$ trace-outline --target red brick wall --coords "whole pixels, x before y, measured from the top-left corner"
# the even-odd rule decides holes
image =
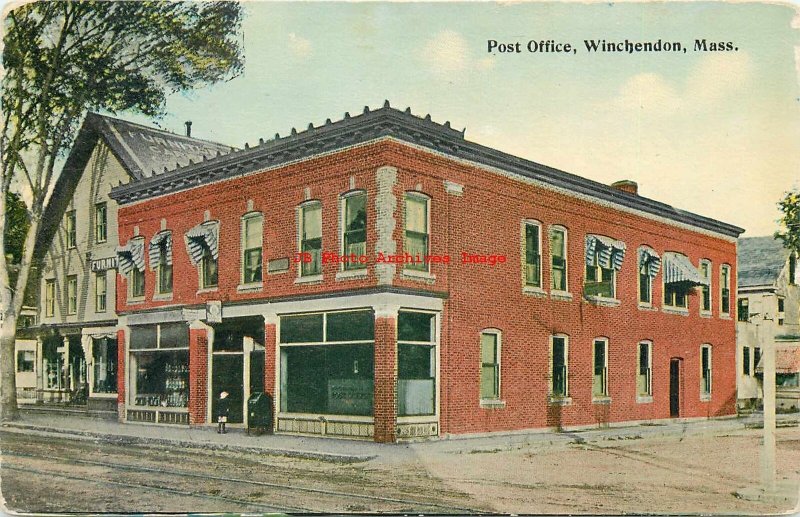
[[[396,318],[390,317],[376,316],[375,323],[374,378],[374,439],[378,442],[396,442],[397,388],[397,357],[396,334]]]
[[[206,330],[189,328],[189,404],[189,424],[202,424],[206,422],[208,395],[208,338]]]
[[[276,366],[278,358],[276,356],[276,347],[277,331],[275,323],[267,323],[265,326],[265,357],[264,380],[264,392],[269,394],[272,400],[273,408],[273,416],[272,420],[274,429],[277,421],[276,418],[279,402],[276,398],[276,394],[275,390],[276,384]]]
[[[558,193],[392,142],[382,142],[258,174],[234,179],[120,208],[120,242],[132,237],[134,225],[147,240],[159,230],[162,216],[173,233],[175,291],[171,302],[152,302],[154,273],[147,268],[145,304],[126,305],[124,280],[118,280],[118,307],[122,312],[153,308],[165,304],[198,304],[210,299],[229,301],[358,289],[376,284],[372,266],[367,279],[335,281],[336,264],[324,265],[324,283],[296,285],[296,263],[285,274],[267,275],[266,264],[269,259],[294,256],[297,247],[296,206],[305,200],[304,187],[323,204],[323,250],[339,252],[339,194],[350,190],[350,177],[355,176],[355,187],[368,190],[368,254],[375,249],[375,171],[384,164],[398,167],[395,239],[403,252],[403,192],[418,189],[431,196],[431,253],[451,255],[451,265],[431,264],[434,283],[402,278],[400,265],[393,285],[448,292],[441,328],[441,432],[452,433],[495,431],[536,427],[669,417],[669,360],[674,357],[682,358],[681,416],[692,417],[733,414],[735,398],[735,298],[731,297],[731,320],[719,316],[719,265],[731,265],[731,293],[735,293],[736,243]],[[654,279],[654,311],[637,307],[637,247],[648,244],[662,255],[666,251],[682,252],[696,265],[701,258],[712,260],[712,318],[699,317],[699,294],[689,296],[689,316],[662,313],[662,274]],[[528,218],[542,221],[543,287],[549,292],[550,274],[547,229],[555,223],[568,229],[569,290],[572,302],[533,297],[522,293],[520,221]],[[599,307],[582,299],[584,238],[590,232],[625,241],[628,251],[617,281],[618,307]],[[188,260],[182,234],[202,221],[205,208],[221,222],[219,291],[197,294],[197,271]],[[248,198],[264,213],[264,291],[237,294],[240,270],[240,218],[246,211]],[[482,409],[479,404],[479,333],[489,327],[502,330],[501,398],[506,402],[504,409]],[[550,336],[556,332],[569,335],[569,377],[571,405],[555,408],[548,403]],[[595,337],[608,337],[610,406],[599,407],[591,401],[592,344]],[[637,403],[635,387],[637,342],[653,341],[653,403]],[[710,402],[700,402],[699,349],[704,342],[713,345],[713,394]],[[508,262],[494,266],[460,263],[460,253],[505,254]],[[378,388],[378,365],[395,360],[393,347],[376,359],[376,437],[379,407],[388,401]],[[267,326],[267,390],[274,389],[275,357]],[[464,185],[463,197],[444,193],[444,179]]]

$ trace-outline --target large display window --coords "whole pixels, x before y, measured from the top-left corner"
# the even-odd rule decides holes
[[[132,405],[140,407],[182,408],[188,407],[189,379],[188,326],[183,322],[166,324],[131,327],[130,348],[130,373]]]
[[[117,352],[118,348],[116,339],[104,337],[105,338],[94,338],[92,345],[93,388],[93,393],[117,393]]]
[[[398,347],[398,416],[418,416],[435,414],[436,390],[436,381],[435,314],[412,311],[399,311],[397,323]]]
[[[280,322],[280,389],[280,408],[281,412],[363,416],[371,416],[373,412],[374,372],[374,313],[370,310],[333,312],[282,316]]]

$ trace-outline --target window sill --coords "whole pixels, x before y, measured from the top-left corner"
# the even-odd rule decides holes
[[[263,282],[254,282],[256,283],[243,284],[237,285],[237,292],[242,293],[253,292],[257,292],[262,291],[263,287]]]
[[[568,406],[572,405],[572,397],[558,397],[550,396],[548,401],[550,405]]]
[[[720,314],[719,318],[725,320],[730,320],[732,319],[730,315],[731,314]]]
[[[547,293],[542,288],[533,286],[529,286],[525,285],[527,286],[523,286],[522,293],[528,295],[540,298],[547,298]]]
[[[653,401],[653,397],[651,396],[639,396],[637,395],[636,399],[636,403],[652,403]]]
[[[142,304],[146,301],[144,297],[139,297],[135,298],[128,298],[126,302],[129,305],[137,305]]]
[[[699,315],[700,315],[701,318],[712,318],[712,313],[709,311],[700,311]]]
[[[344,280],[357,279],[362,279],[367,278],[368,272],[366,268],[360,269],[340,271],[336,273],[336,281]]]
[[[502,409],[506,407],[506,401],[498,399],[480,399],[480,407],[486,409]]]
[[[315,283],[319,283],[323,281],[323,277],[322,273],[317,275],[301,276],[295,279],[294,283],[297,284]]]
[[[153,295],[153,301],[172,301],[173,299],[173,294],[171,293],[166,293],[162,294],[157,294]]]
[[[601,397],[593,397],[592,400],[592,404],[607,405],[611,404],[612,400],[610,396],[605,396]]]
[[[665,313],[671,314],[675,314],[684,316],[688,316],[689,312],[688,308],[684,308],[668,306],[663,306],[661,310]]]
[[[428,271],[423,271],[405,268],[401,272],[402,277],[409,279],[425,281],[431,283],[436,280],[436,276]]]
[[[621,301],[618,299],[592,295],[584,295],[584,299],[590,303],[598,306],[607,307],[617,307],[621,305]]]
[[[202,288],[197,291],[196,294],[201,294],[217,292],[218,291],[218,287],[205,287],[207,288]]]
[[[700,397],[700,401],[703,402],[710,402],[711,400],[711,394],[701,394]]]
[[[572,293],[567,291],[553,290],[550,294],[550,298],[554,300],[567,301],[572,301],[573,299]]]
[[[648,303],[639,302],[638,304],[638,308],[639,310],[648,311],[658,311],[658,308],[653,306],[652,304]]]

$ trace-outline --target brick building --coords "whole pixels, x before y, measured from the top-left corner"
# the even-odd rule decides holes
[[[632,181],[607,186],[469,142],[462,131],[391,108],[386,102],[383,108],[268,140],[254,147],[188,165],[166,176],[118,186],[111,195],[119,204],[120,265],[117,290],[119,361],[127,375],[119,376],[120,418],[129,421],[202,424],[214,421],[214,402],[221,390],[232,394],[231,422],[244,422],[246,397],[262,390],[274,397],[276,431],[358,437],[387,441],[417,437],[726,415],[736,412],[735,306],[736,238],[743,230],[639,196]],[[160,276],[167,271],[176,281],[164,289]]]

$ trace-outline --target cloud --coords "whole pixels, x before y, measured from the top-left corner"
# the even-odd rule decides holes
[[[288,34],[288,48],[296,57],[303,58],[307,57],[313,52],[313,46],[309,40],[297,35],[293,32]]]
[[[451,75],[455,73],[462,73],[472,70],[487,70],[493,66],[494,61],[487,58],[477,60],[472,58],[467,41],[460,33],[452,30],[443,30],[426,42],[421,51],[421,57],[435,73],[443,75]]]

